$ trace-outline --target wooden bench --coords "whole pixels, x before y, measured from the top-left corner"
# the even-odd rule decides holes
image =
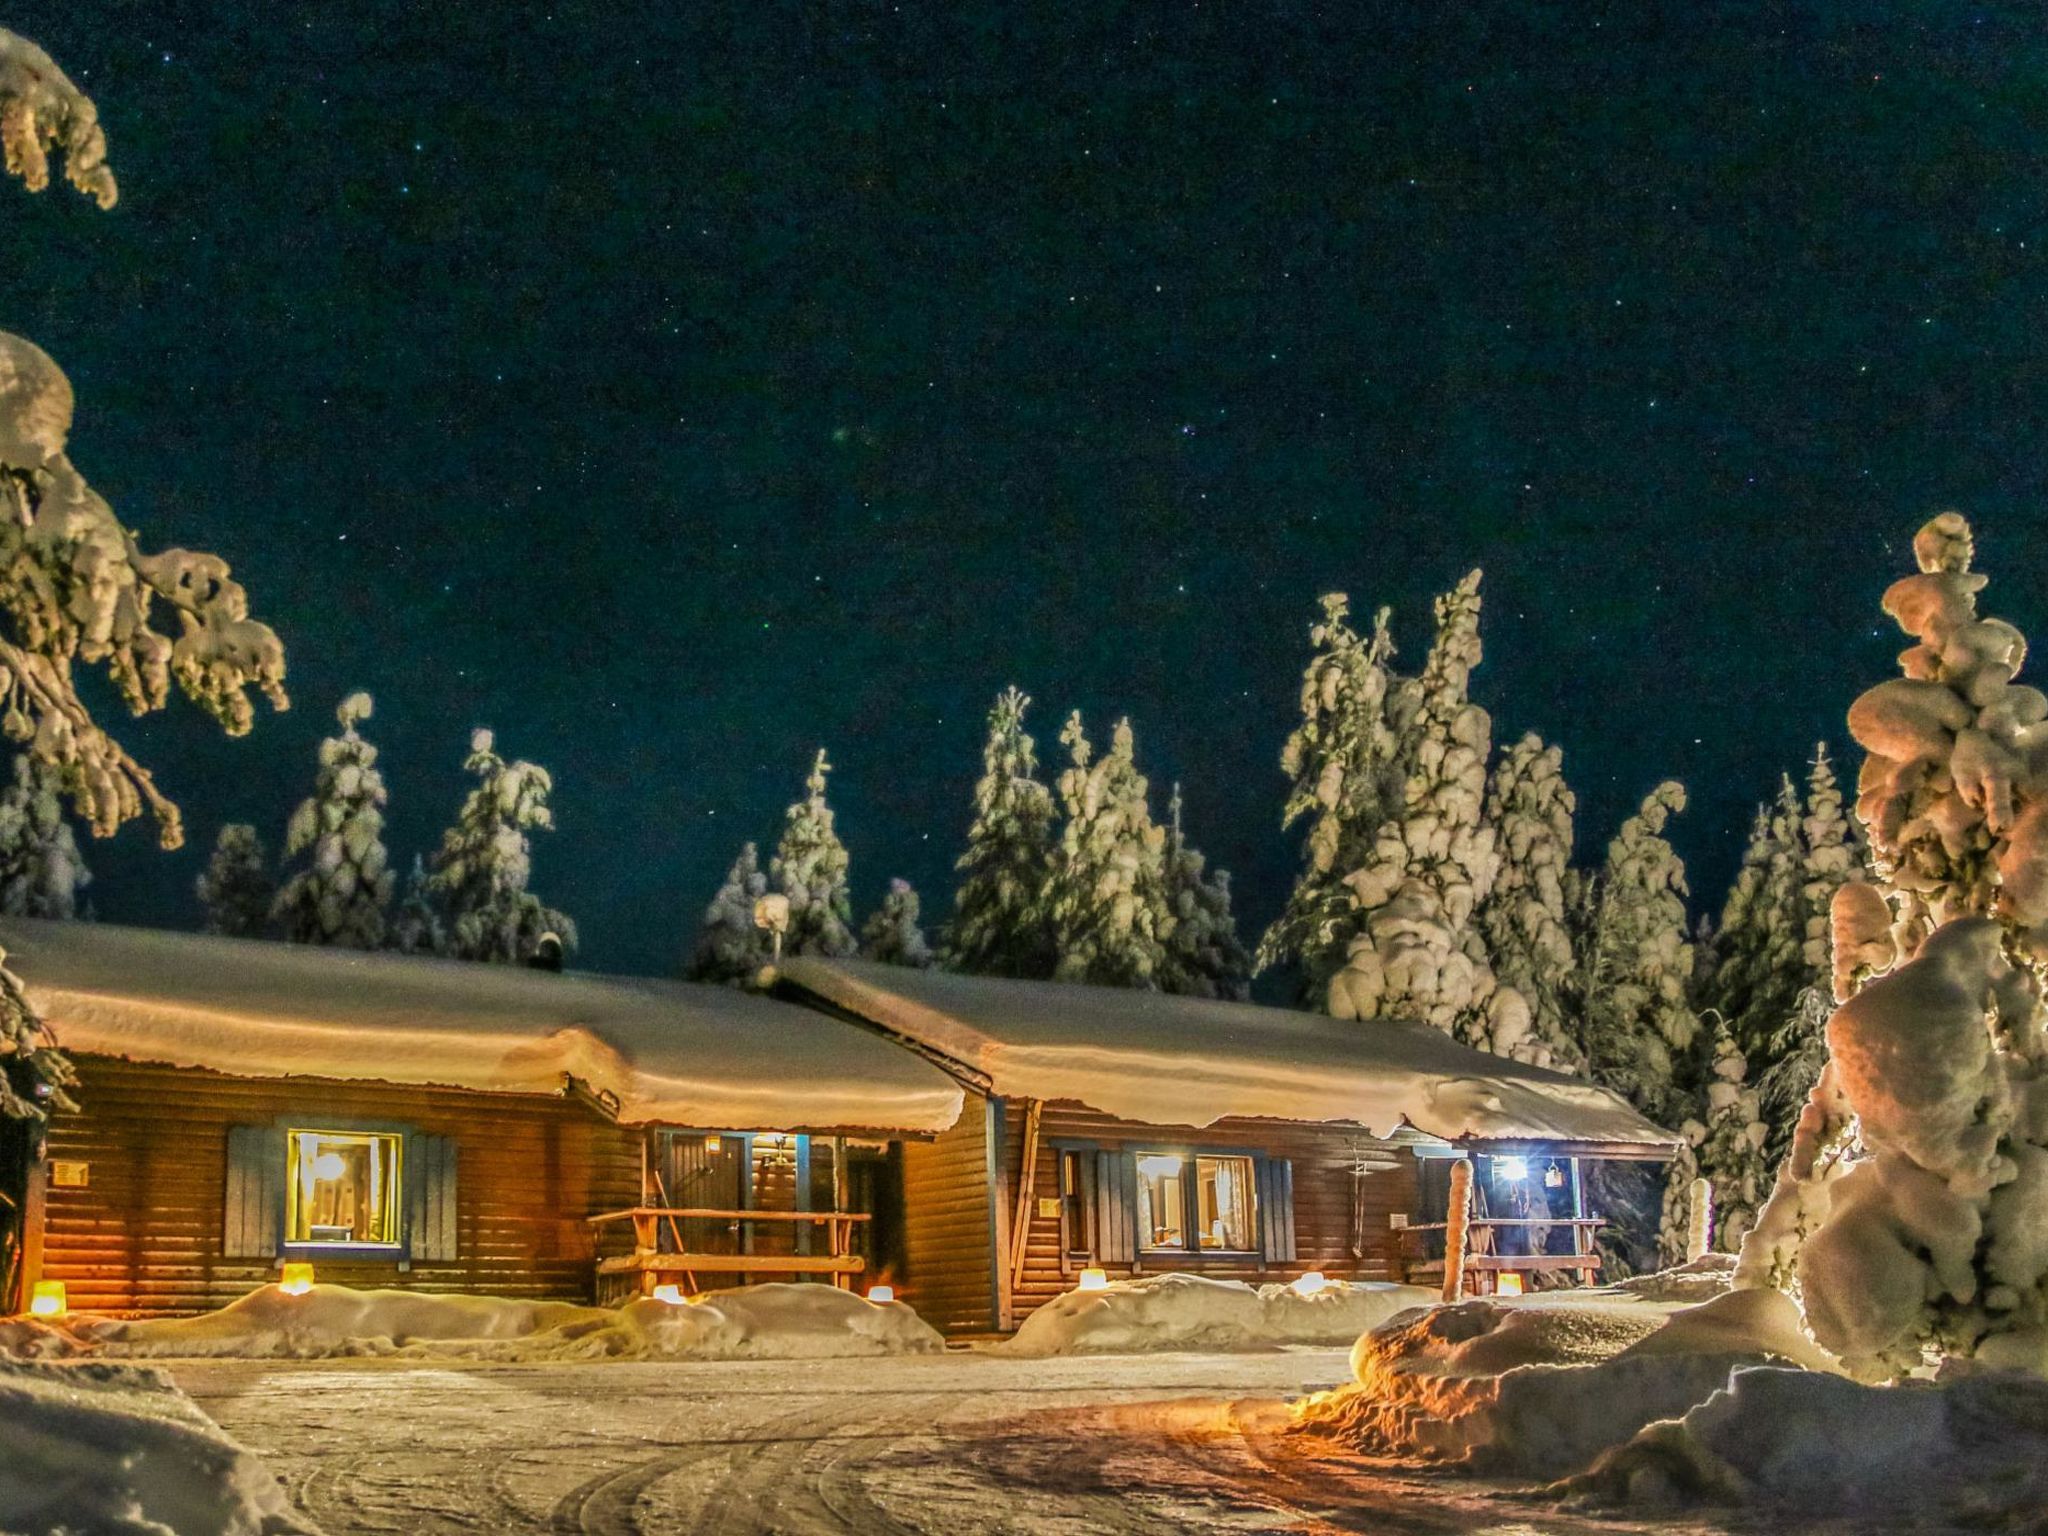
[[[854,1226],[872,1220],[864,1213],[740,1210],[639,1206],[588,1218],[593,1229],[624,1220],[633,1224],[635,1251],[601,1260],[597,1269],[602,1292],[605,1279],[624,1276],[635,1293],[647,1296],[666,1276],[694,1295],[699,1274],[750,1274],[825,1275],[834,1286],[844,1288],[866,1268],[865,1258],[851,1252]],[[828,1253],[775,1255],[692,1251],[682,1242],[680,1221],[709,1220],[739,1224],[783,1222],[805,1224],[826,1229]],[[676,1244],[675,1251],[660,1251],[660,1233],[665,1224]]]

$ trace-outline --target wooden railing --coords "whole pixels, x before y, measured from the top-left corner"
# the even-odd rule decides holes
[[[628,1274],[641,1294],[648,1294],[663,1277],[670,1277],[694,1292],[697,1274],[826,1274],[835,1286],[844,1286],[865,1269],[865,1259],[852,1252],[854,1228],[873,1219],[868,1214],[839,1211],[778,1211],[638,1206],[590,1217],[592,1228],[630,1221],[634,1236],[634,1252],[602,1260],[598,1267],[599,1278]],[[827,1253],[781,1255],[692,1251],[684,1240],[680,1222],[710,1220],[741,1226],[757,1223],[797,1223],[825,1229]],[[665,1225],[677,1251],[661,1252],[659,1242]]]
[[[1593,1249],[1594,1236],[1607,1221],[1597,1217],[1473,1218],[1469,1222],[1470,1237],[1464,1267],[1476,1293],[1492,1290],[1491,1277],[1503,1272],[1533,1273],[1545,1271],[1574,1272],[1582,1285],[1596,1282],[1602,1259]],[[1500,1229],[1569,1228],[1572,1234],[1571,1254],[1504,1254],[1490,1251],[1494,1246],[1493,1234]],[[1412,1223],[1396,1231],[1395,1279],[1441,1278],[1444,1259],[1410,1258],[1400,1251],[1406,1235],[1447,1231],[1447,1223]]]

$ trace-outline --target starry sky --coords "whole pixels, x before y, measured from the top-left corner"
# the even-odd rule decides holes
[[[1248,935],[1275,913],[1295,865],[1277,768],[1320,591],[1394,607],[1405,668],[1421,664],[1431,594],[1483,565],[1487,658],[1474,683],[1503,740],[1531,728],[1564,745],[1587,857],[1660,777],[1693,792],[1674,839],[1717,905],[1751,812],[1900,648],[1875,605],[1925,515],[1954,504],[1975,519],[1993,610],[2043,634],[2048,21],[2026,4],[1348,4],[572,3],[20,0],[0,20],[44,44],[99,102],[124,195],[107,216],[69,192],[4,197],[0,322],[47,347],[79,391],[72,457],[146,541],[222,552],[287,643],[295,709],[231,743],[190,707],[120,728],[187,812],[191,846],[164,856],[142,826],[89,849],[102,918],[192,925],[191,881],[222,821],[254,820],[274,846],[345,690],[374,692],[396,862],[431,847],[459,801],[471,725],[555,772],[559,829],[537,849],[535,889],[579,918],[595,968],[667,971],[742,839],[770,841],[822,742],[861,910],[899,873],[944,914],[991,695],[1012,681],[1030,691],[1043,755],[1075,706],[1100,739],[1127,712],[1158,797],[1183,780],[1192,838],[1233,872]]]

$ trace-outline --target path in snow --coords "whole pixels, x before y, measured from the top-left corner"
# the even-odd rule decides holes
[[[1380,1467],[1328,1454],[1326,1443],[1283,1432],[1282,1398],[1345,1376],[1345,1352],[1318,1350],[1272,1355],[1195,1355],[1022,1361],[980,1354],[805,1362],[425,1367],[410,1361],[176,1363],[176,1378],[229,1433],[265,1457],[303,1509],[332,1536],[566,1533],[661,1536],[913,1536],[1174,1536],[1178,1533],[1372,1532],[1379,1536],[1583,1536],[1642,1528],[1554,1512],[1469,1480]],[[1682,1536],[1695,1526],[1658,1525],[1664,1536]]]

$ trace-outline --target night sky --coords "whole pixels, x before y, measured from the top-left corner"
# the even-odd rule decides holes
[[[226,555],[288,647],[294,710],[229,743],[192,707],[119,729],[187,812],[189,848],[165,857],[143,825],[88,849],[102,918],[193,925],[192,879],[223,820],[254,820],[274,847],[346,689],[374,692],[396,863],[431,847],[458,804],[471,725],[555,772],[559,830],[537,848],[535,889],[579,918],[592,967],[667,971],[743,838],[770,843],[821,742],[861,912],[901,873],[944,915],[991,695],[1022,685],[1052,772],[1061,717],[1078,705],[1098,740],[1127,712],[1159,801],[1182,778],[1193,838],[1233,872],[1248,937],[1275,913],[1296,863],[1277,768],[1320,591],[1394,605],[1405,669],[1421,665],[1431,594],[1483,564],[1487,659],[1474,684],[1503,741],[1529,727],[1564,745],[1587,857],[1658,778],[1680,777],[1695,797],[1675,839],[1717,905],[1750,813],[1902,645],[1875,606],[1925,515],[1954,504],[1975,520],[1993,610],[2048,638],[2043,242],[2048,240],[2048,25],[2037,5],[1859,4],[813,4],[23,3],[0,19],[43,44],[100,103],[123,200],[106,216],[69,191],[5,194],[0,322],[47,347],[79,391],[73,458],[150,547],[184,543]]]

